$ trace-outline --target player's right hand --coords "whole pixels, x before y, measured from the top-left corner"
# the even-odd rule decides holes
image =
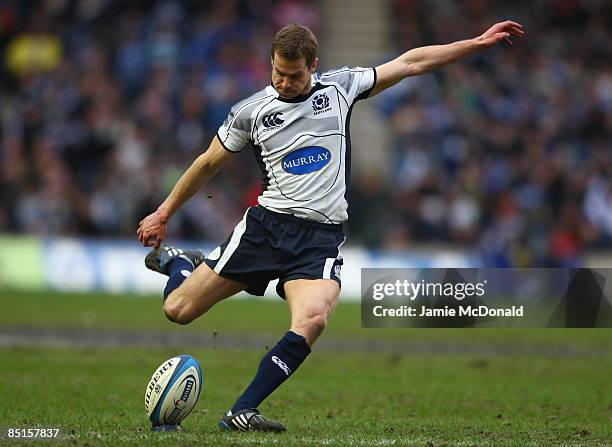
[[[139,222],[139,227],[137,231],[138,240],[146,247],[153,246],[158,249],[165,237],[167,226],[168,216],[158,210],[149,215]]]
[[[521,37],[525,34],[522,25],[512,21],[509,20],[497,23],[490,28],[477,38],[481,43],[488,47],[494,45],[502,40],[503,40],[512,45],[511,36],[517,37]]]

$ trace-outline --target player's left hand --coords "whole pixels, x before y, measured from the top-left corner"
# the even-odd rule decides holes
[[[487,30],[487,31],[477,38],[483,45],[488,46],[494,45],[503,40],[512,45],[513,43],[510,37],[512,36],[517,37],[521,37],[524,35],[523,26],[520,24],[509,20],[507,21],[497,23]]]
[[[157,250],[165,237],[167,226],[168,216],[158,210],[149,215],[139,222],[139,227],[137,231],[138,240],[146,247],[153,245]]]

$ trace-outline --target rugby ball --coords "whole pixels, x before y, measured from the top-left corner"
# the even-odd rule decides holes
[[[154,427],[166,425],[177,425],[187,417],[197,403],[203,385],[202,372],[199,364],[191,355],[180,355],[169,359],[160,365],[153,374],[145,392],[145,408],[148,416]]]

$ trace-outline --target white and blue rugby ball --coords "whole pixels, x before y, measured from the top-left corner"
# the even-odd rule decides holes
[[[148,416],[153,426],[176,425],[186,418],[197,403],[203,384],[202,372],[199,364],[191,355],[180,355],[169,359],[159,366],[151,378],[145,392],[145,408]]]

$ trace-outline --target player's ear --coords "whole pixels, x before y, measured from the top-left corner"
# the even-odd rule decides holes
[[[313,61],[310,68],[311,72],[315,72],[318,66],[319,57],[318,59],[318,57],[313,60]]]

